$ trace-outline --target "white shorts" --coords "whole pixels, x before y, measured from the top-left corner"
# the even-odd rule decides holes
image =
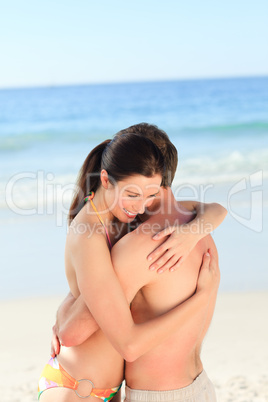
[[[127,385],[125,388],[126,395],[125,402],[216,402],[216,396],[214,387],[212,383],[209,379],[204,369],[199,376],[188,386],[179,389],[164,391],[140,390],[131,389]]]

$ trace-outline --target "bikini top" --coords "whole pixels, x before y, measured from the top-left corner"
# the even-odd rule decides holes
[[[84,203],[85,203],[89,200],[92,206],[92,207],[96,213],[99,220],[103,226],[105,230],[107,238],[109,245],[110,251],[112,247],[112,246],[108,231],[102,219],[95,206],[93,202],[94,195],[95,195],[93,191],[92,190],[84,199]]]

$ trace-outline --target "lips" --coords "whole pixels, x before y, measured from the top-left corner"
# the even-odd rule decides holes
[[[135,218],[137,214],[136,213],[132,213],[127,210],[124,208],[123,209],[123,210],[128,217],[131,218]]]

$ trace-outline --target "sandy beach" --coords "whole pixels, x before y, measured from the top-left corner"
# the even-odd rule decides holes
[[[204,366],[209,376],[215,385],[219,402],[268,402],[268,349],[267,345],[268,333],[267,314],[268,292],[258,292],[254,293],[219,293],[214,319],[203,346],[202,357]],[[40,373],[49,356],[51,330],[54,320],[56,310],[63,296],[59,297],[49,297],[23,299],[8,301],[0,301],[1,310],[2,326],[0,338],[1,372],[0,370],[1,383],[0,390],[1,402],[31,402],[37,400],[37,384]]]

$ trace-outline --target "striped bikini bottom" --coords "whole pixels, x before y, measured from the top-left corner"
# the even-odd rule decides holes
[[[90,380],[86,379],[76,380],[71,375],[67,373],[64,369],[59,363],[56,356],[55,358],[50,358],[49,362],[45,366],[42,372],[39,380],[38,393],[38,400],[43,392],[48,389],[58,387],[63,387],[71,389],[75,392],[78,397],[85,398],[92,396],[102,399],[105,402],[107,402],[111,400],[121,388],[122,384],[117,387],[105,389],[94,388],[94,384]],[[83,396],[78,393],[78,387],[81,382],[88,382],[90,389],[88,395]]]

